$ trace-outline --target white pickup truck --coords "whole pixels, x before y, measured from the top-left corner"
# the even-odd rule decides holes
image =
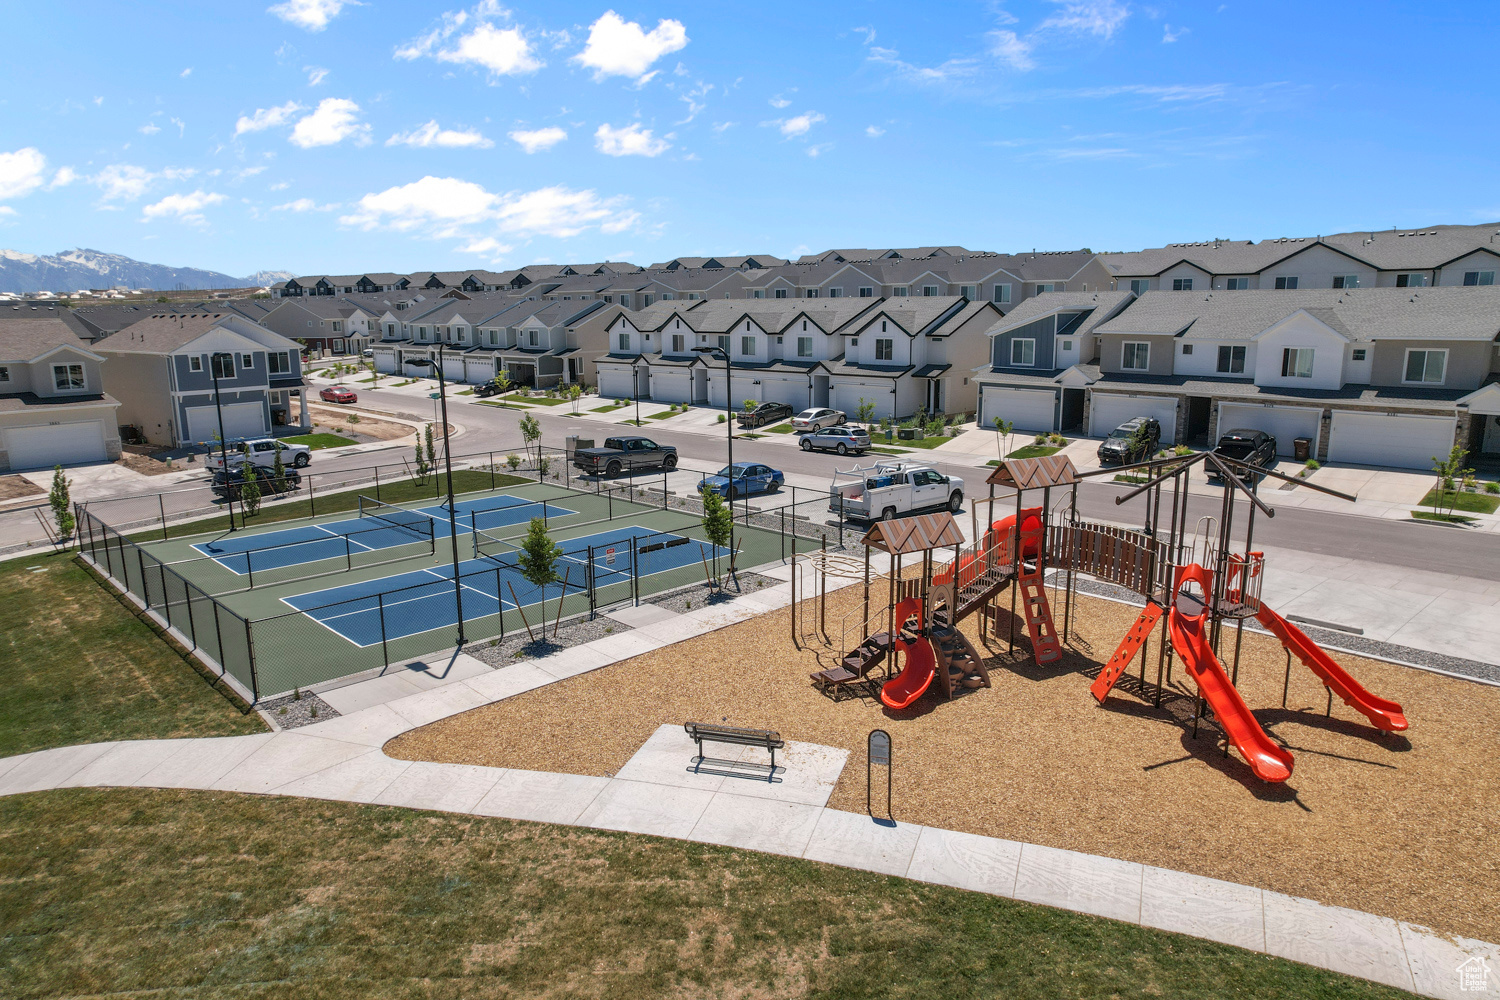
[[[836,472],[830,494],[830,512],[845,519],[867,521],[884,520],[919,512],[942,508],[956,514],[962,507],[964,483],[960,478],[946,475],[930,467],[899,462],[878,462],[871,466]]]

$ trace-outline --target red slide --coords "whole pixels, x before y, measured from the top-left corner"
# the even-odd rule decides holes
[[[925,638],[918,637],[912,643],[900,639],[906,659],[902,672],[896,677],[884,684],[881,691],[881,700],[888,707],[894,709],[904,709],[916,701],[925,691],[935,676],[936,659],[931,646]]]
[[[1270,631],[1302,662],[1311,670],[1348,705],[1366,716],[1374,726],[1382,730],[1394,732],[1406,730],[1409,725],[1400,704],[1373,695],[1367,690],[1303,632],[1263,603],[1256,616],[1259,622]]]
[[[1293,757],[1268,737],[1224,672],[1204,633],[1206,614],[1186,615],[1179,611],[1175,597],[1169,615],[1169,628],[1174,650],[1193,677],[1226,735],[1247,761],[1255,775],[1263,781],[1278,782],[1287,780],[1292,773]],[[1212,593],[1211,576],[1208,570],[1194,563],[1178,570],[1176,586],[1178,592],[1187,581],[1198,582],[1205,594]]]

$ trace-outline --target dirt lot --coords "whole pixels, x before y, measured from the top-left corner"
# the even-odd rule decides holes
[[[338,407],[314,404],[308,404],[309,415],[315,424],[314,430],[326,430],[349,435],[351,428],[347,421],[348,415],[355,414],[359,415],[359,422],[354,426],[355,436],[373,441],[394,440],[407,437],[417,432],[411,426],[391,420],[384,420],[367,412],[348,407]]]
[[[396,757],[612,775],[660,724],[697,719],[776,729],[786,738],[849,748],[852,754],[830,805],[864,810],[864,736],[877,725],[892,732],[895,751],[895,813],[902,820],[1110,856],[1271,889],[1489,940],[1500,940],[1500,861],[1496,855],[1500,780],[1499,689],[1342,654],[1336,658],[1374,693],[1401,702],[1413,727],[1403,735],[1382,735],[1339,701],[1326,719],[1324,687],[1294,660],[1288,710],[1280,709],[1284,656],[1276,640],[1246,632],[1239,688],[1263,725],[1295,755],[1295,774],[1282,786],[1256,780],[1236,753],[1222,757],[1212,725],[1191,736],[1192,687],[1180,667],[1161,710],[1153,707],[1137,682],[1127,677],[1102,709],[1094,704],[1087,686],[1136,617],[1133,608],[1082,597],[1064,663],[1040,670],[1029,658],[1024,638],[1009,658],[1004,639],[987,650],[993,684],[949,703],[930,691],[911,710],[890,713],[873,697],[833,703],[810,686],[806,673],[834,661],[837,650],[793,648],[787,609],[415,730],[385,747]],[[830,597],[830,624],[855,607],[856,588]],[[964,628],[979,645],[976,619]]]

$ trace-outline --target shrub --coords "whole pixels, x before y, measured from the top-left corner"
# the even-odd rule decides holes
[[[1318,470],[1321,467],[1319,462],[1313,459],[1308,459],[1305,463],[1305,468],[1310,472]]]
[[[1192,453],[1192,449],[1185,445],[1177,445],[1173,451],[1173,454],[1177,456],[1185,456]]]
[[[1491,495],[1500,494],[1500,482],[1492,482],[1494,481],[1485,483],[1484,489],[1486,493]]]
[[[722,423],[726,422],[726,415],[720,412],[717,416],[717,422]]]
[[[1049,437],[1046,433],[1038,433],[1033,440],[1033,445],[1040,446],[1047,444]]]

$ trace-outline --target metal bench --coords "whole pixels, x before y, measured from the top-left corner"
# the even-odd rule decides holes
[[[743,728],[689,722],[684,725],[685,732],[698,746],[698,762],[705,760],[702,747],[705,741],[744,746],[760,747],[769,751],[771,756],[770,773],[775,774],[775,751],[785,747],[785,741],[774,731]]]

